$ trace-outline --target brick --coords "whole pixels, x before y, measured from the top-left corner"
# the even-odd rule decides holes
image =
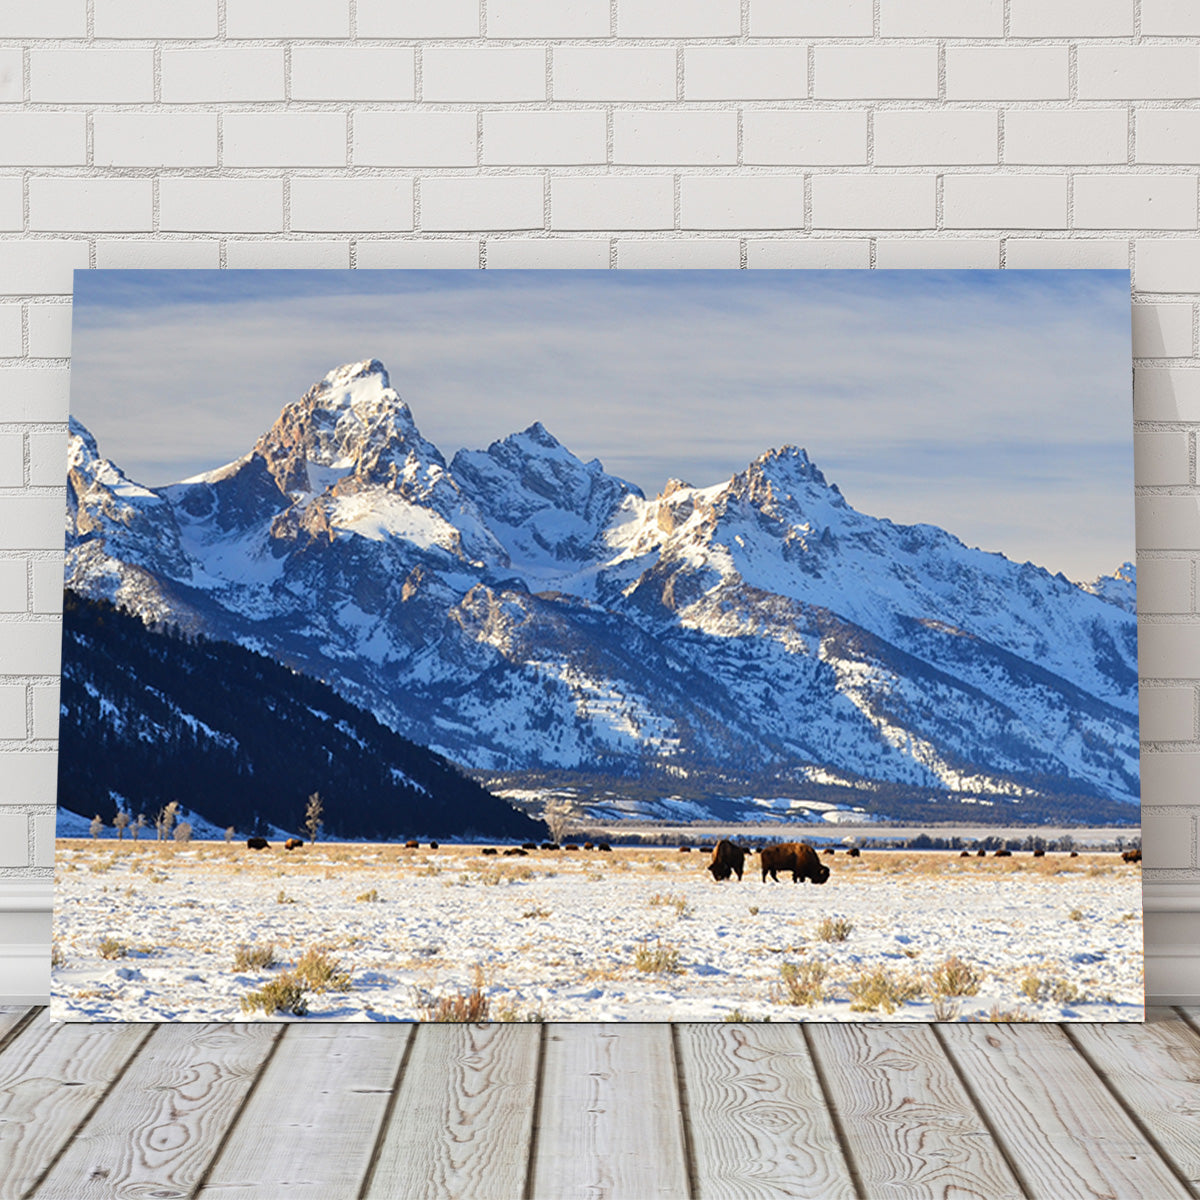
[[[23,52],[19,49],[0,49],[0,103],[19,103],[24,99],[24,77]]]
[[[261,240],[246,241],[229,240],[226,247],[226,265],[230,269],[348,269],[350,265],[350,241],[290,241],[286,242]]]
[[[1146,678],[1196,678],[1200,672],[1200,626],[1180,624],[1143,624],[1139,630],[1139,674]],[[1153,497],[1154,501],[1186,499],[1182,497]],[[1195,507],[1195,498],[1186,498]]]
[[[413,228],[413,183],[411,179],[373,178],[294,178],[291,185],[290,226],[293,231],[318,232],[382,232],[407,231]]]
[[[28,606],[26,560],[9,558],[0,560],[0,612],[25,612]]]
[[[495,38],[600,38],[609,36],[609,0],[488,0],[486,35]]]
[[[97,240],[96,249],[96,266],[100,269],[215,269],[220,266],[220,245],[218,240],[170,240],[152,239]]]
[[[124,232],[146,231],[152,228],[152,185],[149,179],[124,179],[36,177],[29,182],[30,228],[36,230],[65,231],[70,230]]]
[[[27,867],[29,860],[29,819],[25,812],[0,816],[0,867]]]
[[[1200,34],[1200,11],[1191,0],[1141,0],[1141,32],[1143,36],[1192,36]]]
[[[211,113],[171,112],[162,113],[97,112],[93,118],[93,155],[96,166],[217,166],[217,116]]]
[[[1193,814],[1186,813],[1158,814],[1144,822],[1142,831],[1144,864],[1147,868],[1193,869],[1196,834]],[[1146,938],[1147,956],[1153,959],[1156,944],[1167,939],[1151,935]],[[1147,925],[1148,930],[1162,928],[1158,921]]]
[[[429,177],[422,180],[421,195],[421,228],[434,231],[502,230],[543,228],[544,223],[544,185],[541,175],[520,176],[508,175],[476,177]]]
[[[226,38],[280,39],[285,38],[341,38],[350,36],[349,0],[226,0]]]
[[[476,116],[474,112],[372,112],[356,113],[353,124],[353,160],[356,165],[406,166],[475,166],[478,153]]]
[[[696,111],[664,110],[642,111],[617,109],[613,115],[613,162],[623,164],[650,165],[667,164],[731,165],[737,162],[737,114],[731,111]]]
[[[42,369],[13,367],[0,369],[0,421],[66,421],[69,375],[66,369]]]
[[[1082,46],[1077,50],[1078,94],[1080,99],[1197,98],[1200,94],[1200,47],[1193,45],[1143,45],[1139,46]]]
[[[21,488],[24,484],[24,437],[18,433],[0,433],[0,488]]]
[[[1176,176],[1080,175],[1075,177],[1073,225],[1078,228],[1195,229],[1197,222],[1197,194],[1195,176]]]
[[[1200,543],[1200,498],[1192,496],[1173,496],[1154,495],[1137,497],[1135,503],[1138,548],[1149,550],[1162,549],[1187,550]],[[1147,676],[1167,674],[1166,665],[1172,665],[1172,655],[1157,660],[1148,656],[1145,639],[1147,630],[1143,629],[1140,662],[1140,671]],[[1168,672],[1173,676],[1188,676],[1200,672],[1200,650],[1196,650],[1186,664],[1174,664],[1179,668]],[[1200,638],[1193,629],[1190,639],[1200,647]]]
[[[927,228],[934,226],[936,216],[936,189],[934,176],[815,176],[812,182],[812,222],[814,228],[853,229],[857,228],[872,229]]]
[[[665,5],[659,0],[617,0],[617,33],[619,37],[664,38],[725,37],[738,35],[741,31],[741,0],[691,0],[685,5]]]
[[[774,176],[747,177],[739,176],[692,176],[681,180],[681,227],[687,229],[796,229],[804,226],[804,181],[802,177]]]
[[[1140,738],[1145,741],[1189,741],[1195,739],[1195,709],[1196,693],[1193,687],[1141,687],[1139,694]]]
[[[163,231],[232,233],[239,232],[272,232],[281,230],[283,221],[283,192],[281,180],[270,178],[238,179],[214,178],[165,177],[159,183],[160,227]]]
[[[22,179],[16,176],[0,178],[0,230],[17,231],[22,230],[24,224]],[[31,229],[46,228],[31,222]],[[41,189],[38,194],[43,194]]]
[[[1067,221],[1067,179],[1061,176],[1009,175],[1005,176],[946,176],[943,185],[943,220],[946,228],[1063,228]]]
[[[392,37],[408,39],[475,37],[481,35],[479,0],[440,0],[434,5],[425,0],[358,0],[356,25],[359,37]]]
[[[1134,372],[1134,415],[1136,420],[1151,421],[1200,421],[1200,369],[1188,368],[1137,367]]]
[[[62,497],[11,495],[0,498],[0,549],[51,549],[61,547],[63,539],[62,521],[64,502]],[[65,468],[62,476],[65,482]]]
[[[749,109],[743,112],[743,163],[750,165],[812,165],[865,164],[867,160],[867,112],[860,110],[812,111]]]
[[[292,49],[290,73],[291,82],[290,95],[293,100],[322,101],[407,101],[415,98],[415,50],[411,47],[359,47],[297,46]]]
[[[35,738],[57,739],[58,735],[60,712],[60,687],[53,685],[32,685],[29,690],[32,701],[33,734]]]
[[[1155,304],[1139,303],[1132,306],[1132,345],[1134,358],[1171,357],[1190,357],[1193,350],[1193,307],[1189,304]]]
[[[480,247],[477,241],[458,238],[446,239],[413,238],[404,240],[384,239],[358,240],[357,245],[357,264],[360,269],[473,269],[479,266]]]
[[[825,0],[750,0],[750,35],[754,37],[871,37],[873,33],[873,6],[871,0],[842,0],[834,5]]]
[[[1001,37],[1004,33],[1003,0],[956,0],[951,4],[930,4],[928,0],[880,0],[880,35],[885,38],[896,37]]]
[[[802,46],[707,46],[686,48],[684,52],[684,99],[689,100],[715,100],[730,99],[745,100],[802,99],[808,96],[808,50]]]
[[[600,47],[556,46],[552,53],[552,87],[554,100],[652,101],[676,99],[676,53],[671,47]]]
[[[938,93],[938,54],[935,46],[819,46],[815,48],[813,95],[818,98],[876,99],[935,99]]]
[[[163,103],[216,103],[284,100],[285,93],[284,50],[279,47],[167,49],[162,50],[161,94]]]
[[[0,790],[0,804],[26,805],[37,804],[56,805],[58,751],[32,751],[23,749],[5,752],[0,757],[0,776],[5,780],[5,787]],[[44,865],[53,865],[52,861]]]
[[[289,113],[226,113],[223,122],[223,164],[236,167],[345,166],[347,157],[347,118],[343,112]]]
[[[90,49],[85,50],[35,49],[30,52],[30,96],[34,103],[123,103],[152,101],[154,92],[153,51],[149,49]]]
[[[33,596],[33,610],[38,613],[61,613],[63,605],[64,579],[64,563],[62,554],[54,558],[48,559],[35,559],[32,564]]]
[[[1053,4],[1041,0],[1011,0],[1009,36],[1024,38],[1049,37],[1075,39],[1087,37],[1128,37],[1134,34],[1133,0],[1054,0]]]
[[[1184,559],[1148,559],[1141,557],[1138,562],[1137,591],[1137,604],[1139,613],[1178,614],[1192,612],[1192,570],[1191,561]]]
[[[65,487],[67,452],[66,430],[51,433],[39,432],[29,434],[30,460],[30,485],[36,487],[50,486],[60,488]]]
[[[469,103],[492,103],[546,99],[546,53],[541,47],[428,47],[423,54],[423,73],[422,94],[425,101],[455,101]]]
[[[491,238],[485,243],[488,269],[606,269],[609,265],[609,243],[607,239],[585,238],[580,239],[544,237],[540,238]]]
[[[7,39],[28,38],[81,38],[87,36],[87,16],[85,0],[39,0],[38,4],[10,4],[5,6],[3,17],[3,37]]]
[[[1135,122],[1135,159],[1139,163],[1188,165],[1200,161],[1200,109],[1143,109],[1137,112]]]
[[[1134,432],[1135,483],[1139,485],[1185,485],[1191,483],[1190,448],[1188,435],[1181,432]]]
[[[26,713],[26,690],[23,685],[0,685],[0,739],[23,739],[27,736]],[[4,839],[0,835],[0,843]]]
[[[94,0],[94,33],[97,38],[192,38],[199,39],[214,38],[218,35],[217,0],[188,0],[187,4],[174,0]]]
[[[1129,245],[1126,241],[1072,238],[1005,239],[1005,260],[1007,268],[1016,269],[1127,269],[1129,257]]]
[[[1024,47],[948,47],[946,51],[946,99],[953,100],[995,99],[1002,100],[1067,99],[1069,91],[1067,46],[1028,46]]]
[[[87,241],[38,240],[21,242],[0,242],[0,293],[13,294],[53,294],[70,295],[73,288],[73,269],[87,269],[89,260]]]
[[[24,621],[17,623],[0,624],[0,663],[5,674],[28,674],[49,675],[58,673],[61,651],[61,623],[57,621]],[[6,498],[0,502],[0,508],[11,509],[23,502]],[[61,541],[61,511],[59,514],[60,536]]]
[[[71,112],[24,112],[20,113],[0,113],[0,165],[31,166],[50,166],[81,165],[86,163],[86,114]]]
[[[738,239],[648,239],[619,241],[617,245],[617,266],[622,269],[651,269],[655,270],[694,269],[738,269],[740,265],[740,244]]]
[[[0,357],[17,357],[24,353],[22,341],[22,316],[21,305],[14,303],[0,304]]]
[[[35,303],[28,306],[27,312],[30,355],[36,357],[69,357],[71,346],[71,325],[72,313],[70,304],[45,304]]]
[[[671,177],[657,176],[560,177],[551,180],[551,228],[568,230],[646,230],[669,229],[674,225],[674,189]]]
[[[999,133],[997,114],[993,110],[945,109],[940,111],[884,110],[876,111],[874,125],[874,162],[881,165],[974,164],[990,164],[998,161]]]
[[[1200,240],[1139,240],[1135,245],[1135,265],[1134,284],[1140,292],[1200,292]]]
[[[876,268],[882,269],[997,269],[1000,265],[1000,245],[997,239],[975,238],[960,239],[924,238],[882,239],[876,241]]]
[[[607,158],[607,130],[605,113],[600,110],[542,112],[521,111],[507,112],[488,112],[483,114],[482,162],[494,165],[559,165],[604,163]]]
[[[1093,164],[1126,163],[1128,155],[1128,117],[1125,109],[1075,110],[1049,110],[1043,109],[1011,109],[1005,112],[1005,162],[1013,164]]]

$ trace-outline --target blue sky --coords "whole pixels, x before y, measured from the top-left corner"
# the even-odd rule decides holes
[[[372,357],[382,359],[421,429],[449,458],[459,446],[481,447],[539,419],[571,450],[654,493],[672,476],[700,486],[726,479],[768,448],[801,444],[857,509],[899,521],[937,523],[968,542],[1087,580],[1133,557],[1132,432],[1129,277],[1118,271],[960,272],[172,271],[76,272],[71,405],[108,457],[139,482],[161,485],[218,465],[245,453],[285,406],[337,364]]]

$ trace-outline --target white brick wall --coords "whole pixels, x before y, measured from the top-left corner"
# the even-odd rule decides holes
[[[45,0],[0,11],[0,748],[7,787],[0,791],[0,879],[48,881],[52,852],[61,523],[58,463],[67,404],[72,270],[93,267],[709,267],[714,268],[1131,267],[1133,310],[1149,972],[1152,993],[1200,997],[1200,959],[1154,958],[1156,897],[1200,915],[1200,579],[1200,446],[1200,248],[1196,165],[1200,158],[1200,6],[1188,0],[443,0]]]

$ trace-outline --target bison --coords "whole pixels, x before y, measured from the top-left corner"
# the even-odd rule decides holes
[[[1037,848],[1032,851],[1032,857],[1044,857],[1046,852],[1044,848]]]
[[[612,852],[612,845],[606,842],[597,843],[597,850],[601,852]]]
[[[266,838],[260,837],[249,837],[246,843],[247,847],[254,850],[259,850],[268,848],[269,844]]]
[[[1012,852],[1005,848],[995,850],[994,857],[1012,857]]]
[[[987,853],[986,849],[981,848],[976,851],[976,857],[985,857]]]
[[[534,851],[539,848],[538,843],[532,842],[527,842],[522,844],[521,848],[527,851]]]
[[[498,852],[495,847],[486,847],[480,850],[481,855],[490,856],[495,856]]]
[[[1126,863],[1140,863],[1142,860],[1142,852],[1140,848],[1138,849],[1132,849],[1123,851],[1122,856],[1122,860]]]
[[[823,849],[822,854],[826,856],[834,856],[836,853],[836,849],[833,847],[827,847]]]
[[[420,845],[419,841],[415,840],[408,840],[405,844],[405,849],[418,849]]]
[[[527,856],[528,852],[522,848],[516,847],[510,847],[503,850],[503,855],[508,857]]]
[[[439,848],[439,844],[436,840],[434,841],[430,841],[429,846],[430,850],[435,850]]]
[[[861,856],[861,852],[860,848],[856,846],[853,846],[847,849],[847,854],[849,857],[856,858]]]
[[[964,849],[964,850],[960,851],[959,858],[967,858],[971,856],[969,851]]]
[[[544,851],[553,851],[561,849],[558,843],[550,841],[551,842],[545,842],[541,844],[540,849]]]
[[[715,881],[722,881],[729,878],[735,872],[740,883],[743,877],[744,863],[746,852],[744,848],[726,839],[721,839],[713,850],[711,859],[706,869],[711,872]]]
[[[284,847],[287,852],[297,848],[301,848],[304,844],[302,839],[291,837],[285,842]]]
[[[811,881],[815,884],[823,884],[829,879],[829,867],[821,863],[814,849],[807,843],[797,843],[791,842],[764,847],[760,852],[763,883],[769,874],[774,881],[778,882],[777,870],[791,871],[793,884],[803,878]]]

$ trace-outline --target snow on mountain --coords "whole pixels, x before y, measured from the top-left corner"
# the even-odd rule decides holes
[[[700,774],[743,762],[793,780],[830,776],[1013,798],[1052,794],[1132,800],[1138,796],[1136,650],[1132,567],[1084,588],[1034,566],[976,550],[934,525],[903,526],[855,511],[801,448],[770,449],[727,482],[699,488],[675,479],[654,499],[564,448],[539,422],[480,451],[459,450],[450,464],[423,435],[378,360],[340,366],[291,404],[246,457],[165,489],[142,489],[101,458],[89,433],[72,425],[67,580],[76,590],[256,648],[329,681],[403,734],[476,768],[551,768],[637,773],[650,762]]]

